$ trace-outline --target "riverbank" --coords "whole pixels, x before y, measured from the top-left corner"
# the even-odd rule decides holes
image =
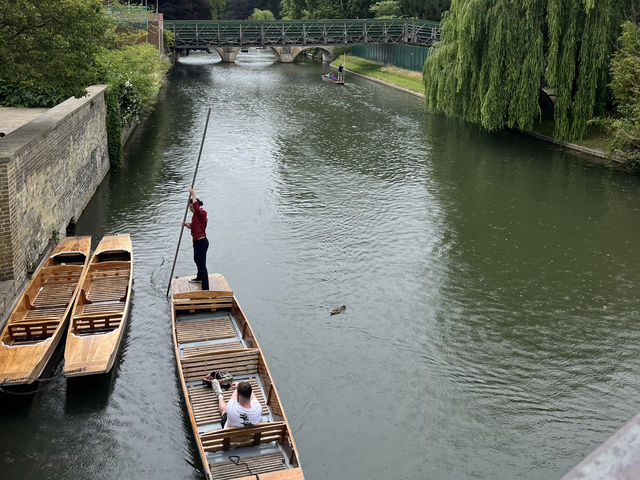
[[[330,64],[336,69],[342,63],[346,63],[346,73],[365,78],[420,97],[424,99],[424,86],[421,73],[392,66],[380,64],[363,58],[348,55],[339,57]],[[573,142],[563,142],[556,140],[553,136],[554,125],[552,120],[547,120],[542,122],[531,131],[520,131],[523,133],[567,149],[578,154],[588,156],[588,162],[623,168],[622,162],[605,154],[607,144],[607,133],[595,127],[589,127],[587,137],[579,141]]]

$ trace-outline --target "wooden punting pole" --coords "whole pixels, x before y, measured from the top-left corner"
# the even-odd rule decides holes
[[[177,246],[172,267],[167,289],[166,296],[168,296],[171,288],[171,281],[173,277],[174,272],[178,254],[184,229],[184,223],[186,219],[189,209],[189,199],[188,197],[186,205]],[[211,111],[211,107],[209,107],[206,120],[203,134],[200,147],[197,161],[191,185],[191,189],[194,187],[197,174],[205,139],[210,116]]]

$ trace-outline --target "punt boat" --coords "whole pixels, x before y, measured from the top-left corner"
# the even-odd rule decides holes
[[[207,480],[219,480],[259,478],[263,480],[300,480],[304,478],[293,437],[275,386],[254,333],[225,278],[219,274],[209,274],[210,291],[202,291],[199,284],[190,283],[188,277],[172,279],[172,328],[177,367],[192,429]],[[202,378],[214,369],[232,373],[234,382],[249,381],[262,407],[261,422],[251,427],[234,427],[222,429],[220,423],[221,416],[216,396],[210,386],[203,384]],[[234,390],[230,389],[222,392],[227,402]]]
[[[339,80],[337,76],[332,73],[329,73],[321,75],[322,80],[329,83],[336,85],[345,85],[344,80]]]
[[[72,314],[66,342],[64,376],[69,377],[108,373],[112,367],[122,338],[130,304],[133,274],[133,254],[129,233],[103,237],[96,249],[87,268]]]
[[[0,351],[0,386],[32,384],[42,373],[60,340],[64,335],[70,311],[77,294],[88,263],[91,244],[91,236],[67,237],[61,241],[33,276],[31,281],[12,312],[1,334]]]

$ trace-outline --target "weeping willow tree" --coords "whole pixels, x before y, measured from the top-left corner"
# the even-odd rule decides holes
[[[479,124],[491,131],[507,126],[528,130],[540,119],[541,112],[538,100],[542,87],[550,87],[557,96],[554,112],[556,139],[567,140],[581,138],[586,132],[587,123],[597,111],[602,109],[606,101],[608,62],[623,10],[619,0],[452,0],[449,12],[445,13],[442,24],[442,39],[423,67],[423,75],[427,105],[432,109]],[[633,2],[621,0],[624,4]]]

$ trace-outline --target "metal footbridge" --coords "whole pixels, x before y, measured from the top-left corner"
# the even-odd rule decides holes
[[[173,20],[164,22],[164,28],[174,34],[175,50],[195,50],[222,47],[300,47],[306,48],[374,44],[408,44],[430,46],[440,39],[440,23],[426,20],[392,19],[342,19],[340,20],[246,21],[197,21],[187,20],[177,21]]]

